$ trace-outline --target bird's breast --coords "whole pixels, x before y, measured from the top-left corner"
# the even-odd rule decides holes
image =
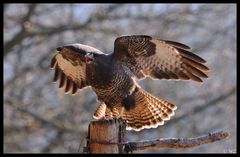
[[[111,72],[109,77],[109,74],[106,78],[104,77],[100,78],[103,80],[99,81],[102,83],[96,83],[96,85],[94,86],[92,86],[94,91],[95,91],[100,101],[104,101],[106,104],[107,105],[111,105],[122,102],[122,100],[128,96],[130,92],[134,85],[134,83],[130,76],[121,68],[118,68],[114,67],[116,68],[112,71]]]

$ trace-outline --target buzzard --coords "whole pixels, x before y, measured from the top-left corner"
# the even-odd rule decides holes
[[[96,94],[99,101],[99,105],[93,116],[96,119],[117,119],[121,118],[126,121],[127,130],[132,130],[139,131],[145,128],[155,128],[160,125],[164,125],[164,121],[169,120],[177,108],[174,104],[153,95],[144,90],[137,84],[136,80],[144,79],[146,76],[155,79],[193,80],[201,83],[203,78],[209,77],[204,73],[210,69],[203,64],[207,62],[200,57],[192,53],[190,47],[184,44],[174,41],[165,40],[145,35],[131,35],[129,36],[120,36],[115,40],[113,53],[106,54],[95,48],[85,45],[76,43],[63,46],[57,48],[57,52],[52,59],[51,66],[55,71],[53,82],[59,81],[59,88],[64,88],[65,92],[74,94],[79,90],[90,85]]]

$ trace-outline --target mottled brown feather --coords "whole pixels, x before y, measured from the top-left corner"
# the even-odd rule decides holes
[[[197,55],[192,53],[190,47],[184,44],[178,42],[153,38],[154,37],[143,35],[133,35],[131,36],[122,36],[116,39],[114,45],[114,53],[105,56],[101,51],[89,46],[80,44],[72,44],[58,48],[58,52],[52,59],[50,64],[51,68],[55,68],[54,81],[60,80],[59,88],[65,87],[65,92],[75,94],[78,90],[90,85],[96,93],[99,100],[100,104],[93,116],[96,119],[106,118],[107,119],[117,119],[121,118],[126,121],[127,129],[132,130],[139,131],[145,128],[155,128],[160,125],[162,125],[173,116],[176,109],[176,105],[170,103],[160,98],[153,96],[139,87],[133,78],[141,79],[147,76],[156,79],[172,79],[193,80],[201,83],[203,78],[209,77],[205,73],[210,69],[203,64],[207,62]],[[85,64],[86,55],[90,52],[94,54],[93,63]]]
[[[174,41],[166,40],[162,40],[164,41],[168,44],[169,44],[175,47],[176,48],[184,49],[189,50],[192,48],[184,44]]]
[[[173,104],[166,102],[166,101],[156,97],[152,95],[140,88],[136,87],[137,88],[138,88],[135,99],[136,99],[136,103],[135,107],[129,110],[125,109],[122,104],[115,104],[112,110],[108,108],[105,104],[101,103],[99,107],[97,109],[94,114],[94,119],[99,119],[103,117],[107,117],[109,119],[118,118],[116,119],[121,118],[125,120],[127,126],[127,130],[132,130],[139,131],[145,128],[155,128],[160,125],[164,125],[164,121],[171,119],[169,118],[174,115],[174,111],[177,107]]]
[[[200,63],[196,62],[193,60],[183,57],[182,56],[182,60],[183,62],[188,64],[204,72],[210,71],[209,70],[209,68],[204,65]]]
[[[93,115],[93,118],[97,119],[101,119],[101,118],[105,117],[106,108],[106,104],[104,103],[100,103],[100,104],[96,110]]]
[[[60,79],[59,88],[63,88],[66,83],[66,79],[67,80],[65,75],[66,74],[62,73]]]
[[[67,82],[65,88],[65,93],[67,93],[71,90],[72,86],[72,81],[69,79],[67,79]]]
[[[182,56],[183,56],[190,59],[200,63],[206,63],[206,61],[202,58],[191,52],[183,49],[176,48],[181,55]]]
[[[86,64],[82,62],[80,58],[77,60],[78,55],[74,55],[75,52],[72,52],[72,50],[62,48],[61,50],[63,50],[61,52],[57,52],[57,54],[55,54],[51,61],[51,68],[55,68],[55,72],[53,80],[53,82],[56,82],[60,79],[59,88],[63,88],[65,85],[65,93],[69,93],[71,91],[72,94],[76,94],[77,91],[87,86],[86,79],[85,68]],[[74,61],[70,59],[72,58],[75,60]]]
[[[57,82],[60,77],[60,69],[57,67],[55,67],[55,71],[53,79],[53,82]]]
[[[73,84],[72,89],[72,93],[73,95],[77,93],[78,89],[77,85],[74,83]]]
[[[154,79],[179,79],[188,80],[190,79],[198,82],[202,82],[201,78],[207,78],[207,75],[203,72],[208,72],[209,68],[202,64],[207,62],[202,58],[197,55],[190,52],[190,47],[184,44],[178,42],[166,40],[156,39],[146,36],[136,35],[138,36],[126,36],[123,38],[117,38],[115,41],[115,45],[114,52],[118,58],[124,64],[131,58],[135,60],[134,63],[126,64],[129,68],[139,79],[144,78],[139,74],[139,70],[146,76],[150,77]]]
[[[56,64],[56,56],[55,58],[56,55],[53,56],[55,57],[52,58],[50,66],[52,69],[55,68]]]

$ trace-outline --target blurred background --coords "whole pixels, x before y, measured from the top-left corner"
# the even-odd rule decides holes
[[[200,136],[209,132],[223,130],[230,133],[230,137],[226,140],[220,141],[210,144],[188,149],[165,149],[134,152],[136,153],[236,153],[236,4],[4,4],[4,137],[4,153],[11,153],[25,152],[30,153],[81,153],[84,146],[89,122],[93,120],[92,116],[98,105],[95,93],[89,88],[85,89],[74,96],[64,94],[62,90],[58,89],[58,84],[51,83],[54,71],[49,68],[50,61],[55,52],[56,47],[67,44],[76,42],[93,46],[106,53],[113,51],[114,41],[119,35],[134,34],[145,34],[159,37],[163,39],[172,40],[184,43],[192,47],[194,53],[207,60],[207,65],[211,70],[208,74],[209,78],[202,83],[196,83],[192,81],[174,81],[145,79],[138,83],[149,92],[179,106],[174,117],[163,126],[138,132],[128,131],[126,137],[127,141],[136,141],[176,137],[188,138]]]

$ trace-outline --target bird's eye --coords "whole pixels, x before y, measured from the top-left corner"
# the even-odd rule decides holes
[[[91,52],[87,52],[86,55],[87,56],[89,56],[93,54]]]
[[[63,48],[64,47],[60,47],[56,48],[58,50],[56,51],[61,51]]]
[[[92,52],[87,52],[85,56],[85,59],[86,63],[90,63],[94,60],[94,56]]]

